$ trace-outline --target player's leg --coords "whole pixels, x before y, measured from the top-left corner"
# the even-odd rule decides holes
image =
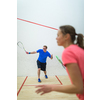
[[[46,71],[44,71],[45,76],[46,75]]]
[[[38,73],[37,71],[38,75],[38,80],[40,78],[40,74],[41,68],[38,68]]]
[[[45,76],[46,80],[48,77],[46,71],[44,71]]]
[[[48,78],[46,70],[46,63],[43,64],[43,69],[45,76],[46,80]]]
[[[37,60],[38,72],[37,70],[38,78],[38,82],[41,82],[40,77],[41,65],[41,63]]]

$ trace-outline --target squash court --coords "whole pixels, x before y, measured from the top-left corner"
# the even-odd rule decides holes
[[[68,76],[67,75],[65,76],[48,76],[48,79],[44,79],[46,78],[42,76],[41,78],[42,82],[40,83],[38,83],[37,78],[38,77],[27,77],[29,76],[23,77],[17,77],[17,100],[78,100],[78,99],[75,94],[67,94],[63,93],[53,92],[48,93],[41,96],[40,94],[36,94],[35,91],[37,88],[36,88],[32,85],[41,84],[61,84],[65,85],[66,83],[66,85],[70,84],[70,81]]]
[[[66,71],[65,70],[59,62],[56,57],[57,56],[61,59],[64,48],[57,45],[57,43],[56,39],[59,26],[68,24],[71,25],[75,26],[76,29],[77,27],[77,32],[85,33],[84,32],[84,1],[75,0],[62,0],[51,0],[17,0],[17,44],[19,41],[23,43],[24,48],[20,49],[17,45],[17,100],[78,100],[78,99],[75,94],[67,94],[55,92],[51,92],[47,94],[41,95],[35,93],[36,89],[33,85],[42,84],[61,84],[66,85],[70,84],[70,81]],[[51,53],[49,54],[53,54],[53,58],[52,60],[48,58],[47,61],[47,71],[48,79],[45,79],[44,74],[45,73],[41,73],[40,77],[42,82],[38,84],[37,71],[37,65],[36,61],[37,61],[39,55],[37,54],[26,54],[25,51],[30,52],[32,52],[42,48],[44,44],[46,46],[47,44],[48,48],[47,50]]]

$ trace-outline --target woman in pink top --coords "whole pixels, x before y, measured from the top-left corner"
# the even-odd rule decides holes
[[[46,93],[50,93],[48,92],[55,91],[60,92],[74,94],[72,93],[76,94],[79,99],[80,100],[84,100],[84,42],[83,44],[84,40],[84,39],[82,34],[76,34],[75,30],[74,27],[73,27],[69,25],[64,25],[66,26],[61,26],[58,31],[56,41],[57,39],[57,44],[64,47],[64,50],[62,54],[62,59],[63,63],[66,68],[66,70],[68,73],[69,77],[71,81],[71,84],[69,85],[55,85],[57,84],[49,85],[37,85],[35,86],[40,88],[37,91],[36,89],[36,93],[38,93],[42,92],[41,95],[45,94]],[[76,38],[75,36],[77,35],[77,42],[78,43],[74,44],[75,38],[76,40]]]

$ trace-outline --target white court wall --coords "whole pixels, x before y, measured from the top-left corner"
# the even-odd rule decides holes
[[[82,0],[17,0],[17,18],[19,18],[30,21],[45,25],[53,27],[59,29],[59,26],[63,25],[67,25],[67,24],[71,25],[75,27],[77,33],[81,33],[84,34],[84,1]],[[67,75],[66,71],[62,68],[61,64],[57,61],[56,56],[55,58],[56,54],[61,60],[61,55],[64,48],[63,47],[59,47],[56,42],[57,30],[55,30],[48,28],[40,26],[30,23],[18,20],[17,21],[17,42],[20,41],[23,43],[25,48],[28,52],[35,51],[42,48],[44,44],[48,46],[48,51],[54,56],[53,60],[52,60],[48,58],[47,61],[47,74],[50,75]],[[28,55],[23,50],[18,47],[17,48],[17,76],[37,76],[37,66],[36,62],[38,57],[38,54],[34,54]],[[42,75],[43,75],[42,71],[41,74]]]

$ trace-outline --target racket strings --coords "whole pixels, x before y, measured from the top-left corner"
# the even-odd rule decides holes
[[[17,44],[22,50],[23,48],[25,52],[25,49],[22,42],[19,41]]]
[[[22,43],[18,42],[17,44],[20,48],[24,48],[23,47]]]

